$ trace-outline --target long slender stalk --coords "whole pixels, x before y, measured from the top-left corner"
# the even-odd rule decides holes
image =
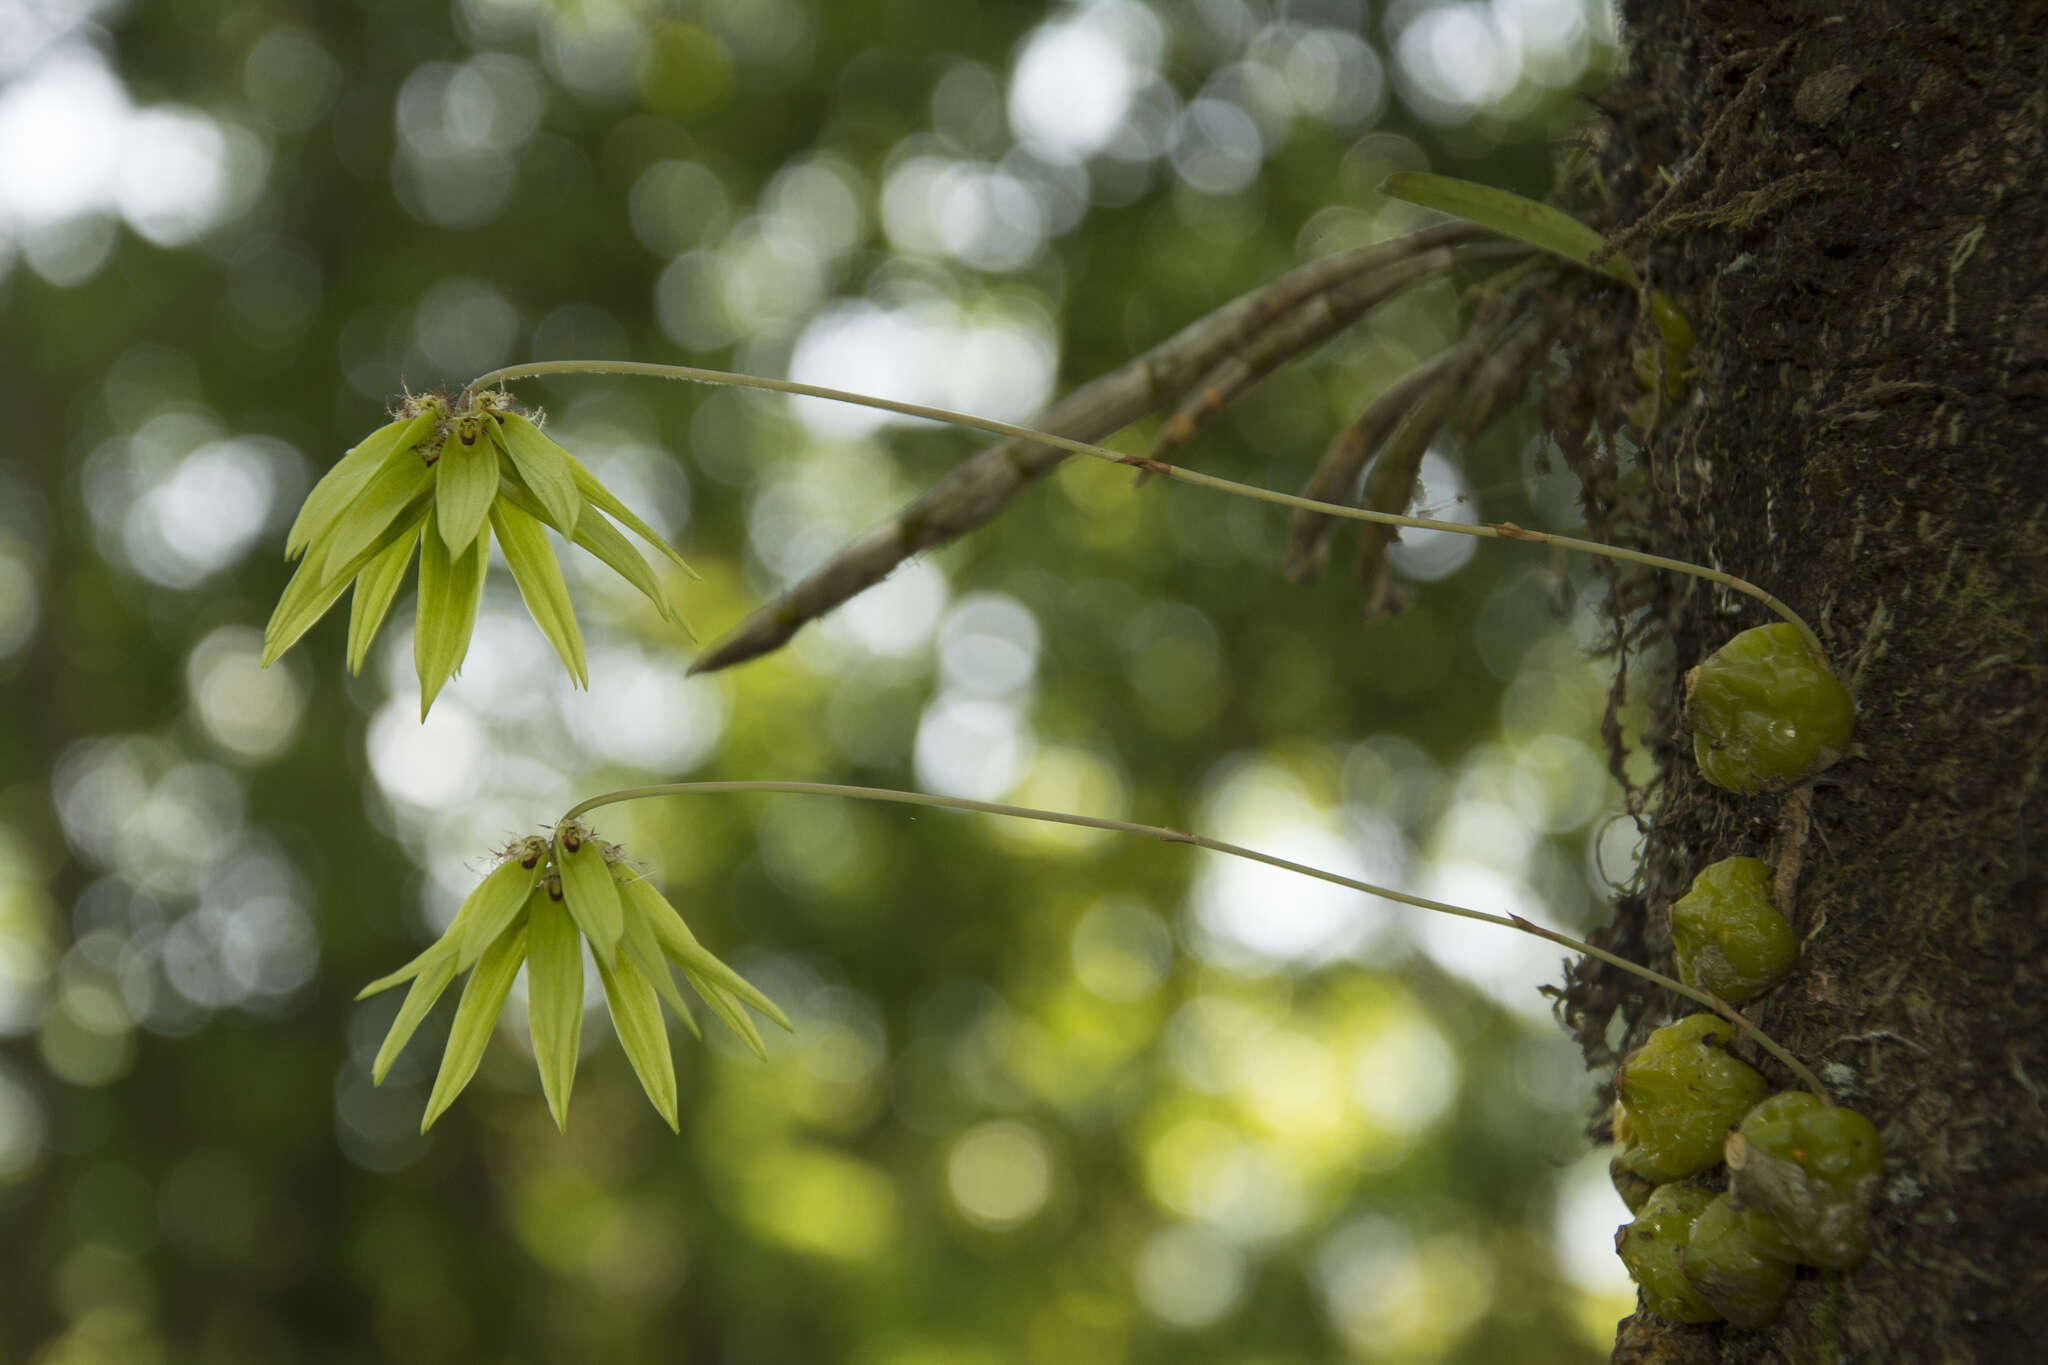
[[[1721,570],[1635,550],[1520,528],[1509,523],[1475,525],[1395,514],[1317,500],[1232,481],[1148,457],[1117,453],[1101,446],[1010,423],[937,407],[799,382],[649,362],[581,360],[547,360],[505,367],[478,377],[464,390],[465,399],[481,389],[521,379],[554,375],[615,374],[747,388],[849,403],[1020,439],[1152,473],[1180,482],[1280,506],[1354,520],[1485,538],[1547,543],[1589,554],[1633,562],[1717,583],[1755,599],[1795,627],[1816,658],[1826,658],[1820,640],[1808,624],[1789,606],[1756,585]]]
[[[560,818],[566,823],[601,807],[654,797],[750,792],[832,796],[981,813],[1109,831],[1199,847],[1299,874],[1420,909],[1520,931],[1594,958],[1713,1010],[1782,1064],[1816,1095],[1827,1099],[1829,1092],[1806,1066],[1719,997],[1596,946],[1515,915],[1494,914],[1402,892],[1242,846],[1160,826],[941,795],[852,785],[774,780],[712,780],[633,787],[605,793],[576,804]]]

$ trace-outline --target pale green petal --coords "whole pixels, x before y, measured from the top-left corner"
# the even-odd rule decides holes
[[[578,491],[586,501],[610,515],[659,550],[693,579],[701,580],[701,576],[684,560],[680,553],[614,495],[573,455],[564,450],[562,454],[567,461]]]
[[[662,615],[689,629],[669,601],[653,571],[625,537],[600,514],[591,513],[578,519],[573,541],[612,569],[648,598]],[[545,523],[560,529],[542,508],[515,485],[508,483],[500,489],[503,499]]]
[[[334,604],[356,576],[385,546],[370,546],[325,577],[322,547],[317,544],[299,565],[288,582],[266,627],[262,665],[267,667],[297,642]]]
[[[409,419],[401,418],[375,430],[325,473],[310,491],[287,535],[287,558],[295,558],[324,534],[394,455],[408,450],[430,434],[441,413],[430,407]]]
[[[416,977],[375,1059],[372,1070],[373,1084],[381,1084],[389,1069],[426,1015],[456,974],[453,946],[444,939],[422,956],[429,960]],[[381,988],[378,982],[372,988]]]
[[[697,973],[685,967],[684,974],[692,987],[726,1026],[747,1045],[757,1058],[766,1060],[765,1046],[756,1026],[744,1007],[732,994]]]
[[[319,559],[321,572],[332,574],[364,551],[386,545],[390,531],[434,485],[435,473],[412,449],[394,452],[377,474],[339,516],[330,532],[314,540],[306,560],[309,565]]]
[[[544,507],[556,529],[572,537],[584,499],[573,478],[569,454],[521,414],[508,412],[501,414],[500,441],[524,485]]]
[[[654,990],[627,959],[609,967],[599,958],[598,967],[614,1026],[622,1045],[651,1102],[673,1130],[679,1131],[672,1054]]]
[[[448,1043],[420,1128],[424,1133],[471,1081],[490,1040],[499,1014],[525,956],[526,928],[522,923],[493,942],[478,961],[467,982],[450,1032]]]
[[[473,416],[461,419],[443,445],[435,468],[436,480],[435,506],[439,532],[452,556],[467,548],[481,531],[499,489],[499,476],[496,449],[483,433],[483,421]]]
[[[566,824],[557,830],[554,843],[555,861],[570,914],[592,946],[593,954],[603,964],[615,962],[623,929],[623,912],[618,892],[597,841],[584,835],[576,826]],[[573,852],[566,846],[574,839],[580,842]]]
[[[488,562],[489,536],[480,534],[466,551],[452,558],[430,512],[421,540],[420,578],[414,640],[415,663],[421,689],[421,715],[424,720],[438,692],[463,661],[474,627]]]
[[[356,576],[352,603],[346,665],[351,673],[359,673],[368,651],[406,575],[424,523],[423,518],[387,547],[375,554]]]
[[[588,688],[588,673],[582,641],[567,586],[542,523],[514,506],[502,502],[492,508],[489,521],[530,614],[579,686]]]
[[[564,1129],[577,1064],[582,1018],[583,982],[581,938],[566,909],[543,890],[534,892],[528,903],[527,956],[529,1030],[546,1101],[559,1129]]]
[[[505,859],[471,892],[457,916],[463,927],[459,937],[458,971],[468,970],[495,940],[508,929],[535,888],[542,871],[538,860],[530,867],[515,857]]]
[[[623,904],[624,928],[621,945],[643,977],[647,979],[670,1010],[695,1028],[689,1007],[676,986],[670,966],[663,953],[651,922],[631,904]],[[622,880],[621,874],[634,875],[622,863],[612,863],[611,868],[616,883]]]
[[[444,936],[396,971],[373,981],[361,989],[354,999],[359,1002],[419,976],[425,969],[438,963],[444,957],[453,960],[451,939]]]
[[[646,878],[636,878],[620,885],[621,896],[652,925],[664,953],[682,967],[694,986],[700,977],[763,1013],[787,1031],[793,1029],[787,1017],[773,1001],[701,945],[678,912]]]

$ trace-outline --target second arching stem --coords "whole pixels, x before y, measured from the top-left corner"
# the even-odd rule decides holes
[[[1486,538],[1541,543],[1639,564],[1713,582],[1753,598],[1794,626],[1817,659],[1826,657],[1816,633],[1791,607],[1753,583],[1719,569],[1630,549],[1529,530],[1507,523],[1477,525],[1402,515],[1312,499],[1229,480],[1148,457],[1122,454],[1098,445],[963,412],[794,381],[649,362],[597,360],[550,360],[505,367],[480,376],[465,388],[465,397],[493,385],[550,375],[601,374],[648,377],[753,389],[853,404],[1025,440],[1158,475],[1171,480],[1289,508],[1315,512],[1339,518]]]
[[[712,780],[633,787],[605,793],[576,804],[561,817],[565,823],[602,807],[655,797],[749,792],[831,796],[980,813],[1095,829],[1189,845],[1262,864],[1424,910],[1516,930],[1597,959],[1714,1011],[1791,1072],[1815,1094],[1828,1099],[1828,1091],[1809,1068],[1719,997],[1596,946],[1513,914],[1500,915],[1410,894],[1242,846],[1167,827],[934,794],[851,785],[775,780]]]

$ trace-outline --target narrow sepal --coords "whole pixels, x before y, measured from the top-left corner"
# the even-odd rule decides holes
[[[586,938],[590,940],[594,956],[606,965],[616,961],[623,930],[623,911],[619,893],[606,864],[599,843],[570,821],[556,830],[554,843],[555,861],[568,909]]]
[[[319,571],[330,575],[367,550],[382,549],[392,528],[422,495],[429,492],[435,480],[434,470],[411,448],[392,452],[381,469],[339,516],[329,533],[313,540],[306,561],[310,565],[319,560]]]
[[[408,571],[423,521],[403,533],[386,548],[377,552],[355,577],[347,651],[347,666],[351,673],[359,673],[368,651]]]
[[[469,970],[492,943],[508,929],[536,887],[541,870],[538,864],[528,867],[519,857],[505,859],[470,893],[458,915],[462,930],[459,936],[458,971]]]
[[[553,549],[540,522],[516,507],[502,502],[491,509],[489,521],[531,617],[555,649],[576,684],[588,688],[588,673],[584,649],[570,596]]]
[[[435,469],[436,481],[435,507],[440,534],[452,556],[466,549],[480,533],[499,489],[499,474],[495,447],[485,434],[486,419],[472,414],[460,418],[442,447]]]
[[[372,1070],[373,1084],[380,1084],[402,1050],[433,1005],[456,975],[454,947],[444,939],[424,954],[425,964],[413,979],[412,985],[375,1058]]]
[[[437,964],[443,956],[452,956],[448,939],[444,936],[397,970],[374,980],[359,990],[354,999],[359,1002],[417,977],[429,967]]]
[[[287,533],[286,558],[296,558],[328,530],[395,452],[409,449],[431,430],[435,415],[425,411],[412,418],[401,418],[380,427],[342,457],[312,487]]]
[[[564,1129],[577,1064],[583,1012],[582,940],[567,910],[543,890],[533,893],[528,902],[527,939],[528,1006],[530,1035],[544,1094],[558,1129]]]
[[[571,456],[531,421],[518,413],[506,412],[500,415],[499,440],[522,481],[547,511],[554,525],[566,536],[572,536],[584,501],[571,471]]]
[[[260,664],[267,667],[299,640],[329,610],[378,551],[378,547],[368,548],[336,568],[324,561],[323,547],[317,546],[301,562],[286,585],[265,629],[265,646]]]
[[[651,1102],[673,1131],[679,1131],[672,1055],[654,989],[628,959],[622,959],[610,967],[600,958],[597,964],[613,1023],[622,1045]]]
[[[668,961],[663,953],[651,921],[632,904],[623,904],[624,928],[621,942],[623,949],[670,1010],[694,1026],[689,1007],[677,987]],[[636,874],[621,863],[614,862],[610,868],[616,884]]]
[[[594,513],[579,517],[572,540],[612,569],[644,595],[664,617],[688,628],[670,602],[649,565],[617,529],[600,514]],[[500,492],[504,500],[556,529],[561,529],[537,502],[530,499],[522,490],[508,482]]]
[[[473,1077],[488,1044],[500,1012],[525,955],[526,931],[523,923],[496,940],[483,954],[467,980],[421,1127],[423,1134],[457,1097]]]
[[[463,661],[473,631],[488,561],[488,536],[481,535],[461,554],[452,557],[436,525],[436,514],[430,513],[421,539],[420,578],[414,640],[415,663],[421,690],[421,715],[424,720],[438,692]]]
[[[566,460],[577,490],[587,502],[608,514],[660,551],[693,579],[701,581],[701,576],[684,559],[679,552],[605,487],[592,472],[565,449],[562,453]]]
[[[681,916],[652,883],[644,878],[637,878],[620,883],[621,896],[651,924],[664,953],[682,967],[694,986],[701,977],[763,1013],[786,1031],[794,1031],[786,1015],[773,1001],[700,944]]]

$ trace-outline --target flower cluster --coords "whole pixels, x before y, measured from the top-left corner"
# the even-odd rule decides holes
[[[701,945],[674,907],[624,859],[620,847],[602,842],[576,821],[563,821],[548,839],[530,835],[508,848],[502,860],[465,901],[444,936],[408,964],[362,989],[359,1000],[410,980],[412,985],[373,1064],[373,1080],[379,1084],[430,1008],[459,973],[469,972],[422,1125],[425,1132],[473,1078],[519,968],[527,967],[529,1030],[544,1095],[558,1126],[564,1126],[580,1045],[584,984],[582,943],[589,943],[615,1029],[647,1095],[672,1129],[677,1128],[677,1090],[661,1004],[665,1003],[697,1035],[697,1025],[669,970],[673,963],[705,1004],[759,1056],[764,1050],[749,1005],[788,1030],[790,1021],[768,998]]]
[[[346,454],[311,490],[287,537],[287,557],[301,559],[266,628],[265,665],[286,652],[353,585],[347,662],[358,671],[417,551],[420,567],[414,654],[421,690],[422,717],[467,653],[494,535],[530,613],[579,686],[588,684],[582,641],[559,564],[543,528],[551,528],[591,553],[644,594],[665,617],[681,622],[652,569],[608,517],[629,528],[689,573],[681,556],[503,393],[495,390],[449,398],[442,394],[406,395],[393,419]]]

